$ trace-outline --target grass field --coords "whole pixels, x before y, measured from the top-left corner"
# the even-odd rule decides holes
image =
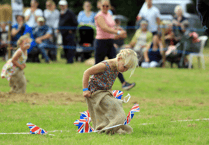
[[[127,145],[136,144],[166,144],[178,144],[176,145],[195,144],[204,145],[209,144],[209,121],[176,121],[179,120],[185,120],[209,118],[209,90],[208,86],[209,82],[209,57],[205,57],[206,65],[206,70],[198,69],[195,58],[194,69],[190,70],[186,69],[166,68],[147,69],[137,68],[134,75],[129,79],[129,73],[125,73],[126,80],[130,82],[136,82],[136,87],[129,91],[124,91],[124,94],[130,93],[132,97],[128,103],[123,105],[126,115],[135,102],[139,103],[141,111],[135,115],[130,124],[133,128],[134,132],[128,135],[109,135],[92,133],[88,134],[80,134],[76,132],[76,127],[72,123],[79,118],[79,113],[88,109],[82,94],[82,75],[85,69],[89,67],[82,63],[75,63],[71,65],[64,64],[64,61],[56,63],[48,64],[43,63],[39,64],[28,63],[25,72],[26,77],[28,81],[26,95],[10,95],[6,93],[10,90],[7,79],[0,80],[0,133],[29,132],[26,123],[31,122],[47,131],[62,130],[62,132],[49,132],[56,136],[44,135],[30,135],[24,134],[10,135],[0,135],[0,144],[3,145],[13,144],[17,145],[34,144],[68,144],[72,145],[81,144],[123,144]],[[118,79],[117,79],[112,89],[121,90],[121,85]],[[1,69],[5,62],[0,61]],[[208,48],[204,53],[209,54]],[[151,123],[146,125],[142,123]]]

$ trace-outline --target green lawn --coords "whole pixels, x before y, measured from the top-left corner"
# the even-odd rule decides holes
[[[5,79],[0,80],[0,93],[4,95],[0,95],[0,133],[29,132],[26,123],[31,122],[48,131],[59,130],[63,132],[49,132],[56,136],[44,135],[28,135],[24,134],[12,135],[0,135],[0,144],[21,144],[19,145],[28,144],[88,144],[123,144],[127,145],[132,144],[179,144],[197,144],[204,145],[209,144],[209,121],[199,121],[171,122],[178,120],[198,119],[209,118],[209,90],[208,86],[209,82],[209,57],[205,57],[206,65],[206,70],[198,69],[195,57],[194,60],[194,69],[189,70],[185,69],[169,68],[169,64],[165,69],[158,68],[154,69],[149,69],[137,68],[133,76],[129,78],[130,73],[125,73],[125,77],[128,82],[136,82],[136,87],[129,91],[124,91],[124,94],[130,93],[132,97],[130,101],[123,105],[126,115],[135,102],[139,103],[141,111],[135,115],[130,124],[133,128],[134,132],[129,135],[109,135],[92,133],[88,134],[80,134],[76,132],[76,127],[72,123],[79,118],[79,112],[87,110],[87,106],[82,96],[82,75],[85,69],[89,67],[82,63],[75,63],[71,65],[64,64],[64,61],[56,63],[48,64],[43,63],[39,64],[28,63],[25,72],[26,77],[28,81],[27,88],[27,95],[23,95],[18,98],[14,96],[4,93],[9,91],[8,81]],[[121,90],[121,85],[118,79],[117,79],[112,89],[117,89]],[[1,69],[5,62],[0,61]],[[205,54],[209,54],[209,50],[205,49]],[[144,123],[152,123],[154,124],[142,125]],[[76,99],[81,101],[73,101]]]

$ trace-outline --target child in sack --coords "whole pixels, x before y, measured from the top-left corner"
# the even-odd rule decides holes
[[[112,59],[106,60],[93,66],[85,71],[83,77],[83,95],[86,99],[88,107],[88,110],[90,114],[94,130],[101,130],[105,128],[120,124],[123,124],[126,117],[125,113],[122,106],[122,101],[114,97],[111,90],[114,82],[119,72],[125,72],[128,70],[132,70],[131,75],[133,74],[136,67],[138,63],[137,54],[133,50],[129,49],[122,49],[116,58]],[[120,133],[118,134],[125,133],[132,133],[132,128],[128,125],[123,125],[110,129],[104,131],[107,133]],[[89,79],[90,74],[91,75],[90,82]]]
[[[11,92],[16,93],[25,93],[26,89],[26,79],[24,75],[23,69],[26,67],[27,53],[27,49],[31,48],[30,47],[31,40],[29,35],[28,34],[24,34],[26,35],[21,36],[17,42],[17,47],[19,47],[14,54],[12,58],[8,60],[6,64],[4,65],[1,74],[1,78],[6,78],[9,82],[11,88]]]

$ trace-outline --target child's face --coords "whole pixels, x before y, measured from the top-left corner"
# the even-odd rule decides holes
[[[30,42],[31,44],[30,39],[26,39],[24,40],[23,41],[21,45],[23,50],[24,48],[26,50],[30,48]]]
[[[118,68],[117,68],[119,72],[126,72],[128,69],[127,65],[126,67],[125,65],[125,61],[121,58],[119,57],[117,61],[118,61]]]

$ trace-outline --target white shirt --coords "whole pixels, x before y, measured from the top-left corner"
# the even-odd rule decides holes
[[[149,7],[145,7],[140,10],[138,16],[140,16],[147,20],[148,22],[148,29],[150,32],[154,32],[157,31],[157,27],[158,27],[157,23],[156,18],[160,18],[160,12],[157,7],[153,6],[149,9],[147,8]]]
[[[25,16],[25,17],[30,15],[30,17],[28,21],[27,20],[26,24],[31,27],[36,27],[37,25],[36,21],[35,20],[35,16],[43,16],[43,13],[41,9],[36,9],[34,13],[31,13],[31,9],[30,8],[26,10],[24,14]]]
[[[45,9],[44,12],[44,16],[46,20],[46,25],[53,28],[58,28],[59,20],[59,18],[60,14],[58,10],[56,9],[53,11],[51,11],[47,9]]]
[[[16,24],[17,22],[16,21],[16,17],[14,16],[19,15],[23,15],[23,4],[22,0],[14,0],[10,1],[13,3],[11,3],[12,9],[12,24]]]

